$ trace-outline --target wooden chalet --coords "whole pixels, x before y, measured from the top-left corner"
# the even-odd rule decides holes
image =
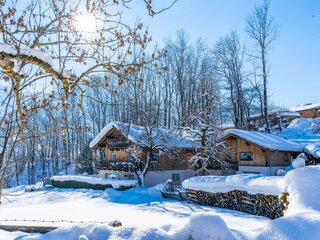
[[[104,160],[95,164],[101,177],[108,178],[131,179],[137,179],[133,168],[131,155],[133,155],[145,162],[147,158],[149,141],[151,136],[147,135],[144,127],[131,124],[116,122],[111,122],[101,130],[101,131],[90,144],[91,149],[104,148]],[[152,138],[153,144],[161,145],[168,150],[154,153],[155,164],[152,164],[146,176],[146,185],[149,186],[164,182],[168,179],[178,182],[182,181],[187,178],[194,176],[194,171],[190,170],[187,160],[194,154],[194,150],[198,144],[190,138],[187,132],[176,131],[154,128],[152,131]]]
[[[268,115],[271,127],[272,127],[276,130],[282,130],[288,126],[292,121],[300,117],[300,113],[290,110],[278,110],[274,111],[269,111]],[[250,130],[254,130],[256,131],[265,126],[265,120],[262,114],[254,114],[256,115],[252,115],[247,119],[249,128]]]
[[[237,173],[259,173],[267,175],[276,175],[277,170],[285,168],[291,164],[292,159],[302,152],[303,148],[301,145],[284,139],[275,135],[266,133],[234,129],[230,129],[225,132],[222,138],[232,152],[232,159],[238,163],[238,169]]]
[[[320,117],[320,103],[316,104],[312,104],[310,103],[308,104],[303,104],[305,105],[295,107],[290,110],[292,110],[298,112],[302,118],[313,118]]]

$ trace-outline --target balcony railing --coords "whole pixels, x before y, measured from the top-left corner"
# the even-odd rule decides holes
[[[101,161],[96,164],[96,168],[100,170],[104,170],[121,171],[130,172],[134,172],[134,166],[133,162],[128,162],[130,161],[125,162],[115,161],[108,161],[104,160],[106,161]]]
[[[107,148],[116,148],[121,149],[128,148],[130,144],[130,142],[128,141],[117,141],[111,140],[107,142]]]

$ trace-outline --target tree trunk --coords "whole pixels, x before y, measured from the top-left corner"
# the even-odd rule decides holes
[[[262,53],[262,58],[263,76],[263,88],[264,108],[264,115],[266,127],[265,131],[268,133],[270,133],[270,126],[268,114],[268,106],[267,99],[268,101],[267,90],[267,80],[266,65],[265,52],[263,48]]]

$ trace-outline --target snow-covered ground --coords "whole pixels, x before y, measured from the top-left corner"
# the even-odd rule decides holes
[[[164,199],[161,195],[155,188],[145,189],[137,188],[121,192],[111,189],[105,191],[87,190],[56,189],[45,191],[28,192],[16,197],[8,195],[23,193],[20,188],[6,190],[5,193],[12,203],[9,202],[4,199],[3,204],[0,208],[0,224],[4,219],[33,220],[38,220],[37,225],[48,225],[48,223],[41,223],[41,220],[54,221],[66,220],[76,222],[72,225],[66,222],[49,223],[50,225],[57,226],[66,226],[45,235],[14,233],[9,233],[0,230],[0,235],[7,239],[14,239],[14,237],[25,235],[22,239],[78,239],[79,236],[84,234],[90,239],[107,239],[106,235],[111,239],[188,239],[188,235],[191,231],[188,226],[191,220],[190,216],[195,213],[202,215],[209,213],[209,217],[205,215],[202,217],[211,218],[213,223],[218,221],[221,226],[221,217],[229,228],[215,233],[225,235],[230,230],[239,239],[246,239],[255,237],[264,227],[270,221],[266,218],[251,215],[235,211],[194,205],[182,202]],[[115,228],[109,227],[107,223],[115,220],[119,220],[123,227]],[[95,222],[107,222],[103,225],[94,223]],[[201,221],[201,217],[195,215],[194,217]],[[33,221],[29,224],[35,224]],[[82,225],[80,222],[86,222]],[[210,225],[210,221],[206,224]]]
[[[315,157],[320,157],[320,118],[298,118],[293,121],[288,127],[278,134],[278,136],[279,136],[292,141],[300,144],[306,148],[304,149]]]
[[[320,235],[320,189],[318,185],[320,181],[320,165],[295,169],[282,178],[283,190],[289,192],[290,205],[284,217],[274,220],[230,210],[196,205],[172,200],[163,199],[156,188],[136,188],[121,192],[113,189],[108,189],[104,191],[92,190],[53,189],[46,191],[23,192],[23,187],[4,190],[5,195],[11,202],[4,199],[0,209],[0,224],[6,223],[2,220],[38,220],[37,225],[49,225],[41,220],[52,221],[51,226],[59,226],[58,229],[43,235],[39,234],[28,234],[20,232],[11,233],[0,230],[0,239],[43,239],[48,240],[55,239],[95,239],[143,239],[147,240],[160,239],[179,239],[183,240],[192,239],[303,239],[317,239]],[[116,219],[122,223],[122,227],[112,227],[108,224]],[[25,224],[35,224],[35,222],[21,222]]]

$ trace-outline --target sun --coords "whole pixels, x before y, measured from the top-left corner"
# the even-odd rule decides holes
[[[84,14],[76,16],[76,27],[78,31],[83,32],[92,33],[97,32],[97,21],[95,17],[87,13],[85,14]]]

